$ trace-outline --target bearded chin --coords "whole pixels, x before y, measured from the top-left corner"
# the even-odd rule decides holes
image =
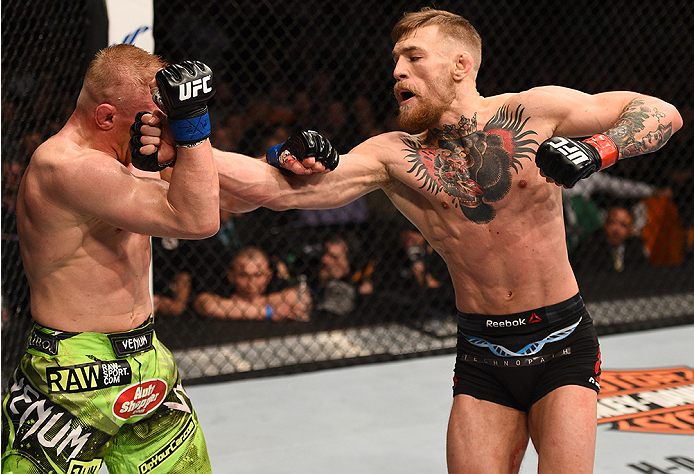
[[[439,104],[423,103],[423,105],[401,108],[397,119],[398,123],[403,130],[413,134],[420,133],[430,128],[436,126],[441,116],[446,109],[445,105]]]

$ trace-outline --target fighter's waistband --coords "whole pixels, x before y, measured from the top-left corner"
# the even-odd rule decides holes
[[[35,323],[29,336],[27,349],[54,356],[60,354],[60,343],[67,340],[69,344],[79,345],[85,352],[95,356],[115,356],[120,358],[148,351],[153,349],[155,340],[154,319],[151,315],[146,322],[137,328],[128,331],[111,333],[84,332],[78,333],[55,330]]]
[[[465,332],[495,334],[514,334],[531,332],[574,320],[578,311],[584,308],[584,303],[580,294],[556,304],[527,311],[505,315],[493,315],[475,314],[458,312],[458,329]]]

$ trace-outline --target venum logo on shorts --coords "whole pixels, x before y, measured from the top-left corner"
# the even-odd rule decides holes
[[[119,393],[113,405],[113,412],[115,416],[123,420],[126,420],[133,416],[147,415],[156,409],[164,400],[167,392],[168,386],[166,382],[160,379],[150,379],[126,388]]]
[[[113,386],[130,384],[132,377],[131,367],[127,361],[100,361],[91,363],[60,367],[50,367],[46,369],[46,373],[49,393],[73,393],[96,390]]]
[[[598,424],[612,423],[612,429],[627,431],[665,433],[694,434],[694,371],[686,366],[660,369],[613,371],[603,370],[600,381],[601,389],[598,399]]]
[[[135,354],[149,350],[153,348],[154,332],[153,327],[147,327],[147,328],[126,333],[121,333],[109,334],[108,337],[112,345],[114,352],[117,357],[123,357]]]
[[[83,432],[83,428],[72,414],[60,406],[44,398],[27,382],[22,376],[19,380],[15,379],[10,391],[7,402],[7,414],[13,424],[15,435],[13,442],[13,448],[29,453],[47,451],[51,457],[58,457],[66,450],[72,449],[67,459],[75,458],[83,449],[92,433],[88,432]]]

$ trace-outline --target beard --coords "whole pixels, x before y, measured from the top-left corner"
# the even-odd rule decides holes
[[[400,107],[397,119],[398,123],[403,130],[413,134],[420,133],[437,125],[443,113],[447,111],[455,97],[455,92],[452,81],[450,84],[443,84],[435,85],[429,90],[434,93],[427,97],[417,94],[415,103]]]

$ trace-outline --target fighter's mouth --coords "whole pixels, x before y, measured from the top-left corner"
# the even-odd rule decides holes
[[[415,95],[413,92],[406,90],[401,90],[400,92],[400,96],[401,102],[404,102],[416,96]]]

